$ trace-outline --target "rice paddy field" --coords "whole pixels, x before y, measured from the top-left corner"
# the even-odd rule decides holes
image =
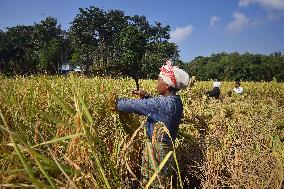
[[[131,90],[135,88],[135,82],[130,79],[92,78],[71,75],[67,77],[59,77],[39,76],[23,78],[0,78],[0,188],[151,188],[152,181],[157,179],[158,170],[145,186],[140,181],[140,171],[143,143],[145,139],[144,128],[145,117],[129,114],[124,114],[114,111],[115,97],[126,97],[135,98],[131,94]],[[223,97],[219,100],[207,98],[204,92],[211,89],[212,82],[197,81],[193,87],[180,93],[184,106],[184,114],[173,154],[178,162],[179,172],[175,184],[165,186],[161,185],[160,188],[259,188],[284,188],[284,83],[270,82],[243,82],[242,86],[245,91],[244,95],[234,95],[230,97],[225,94],[234,87],[234,82],[222,82],[221,93]],[[156,94],[156,80],[143,80],[140,84],[143,89],[154,95]]]

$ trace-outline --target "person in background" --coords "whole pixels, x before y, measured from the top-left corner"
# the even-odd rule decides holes
[[[183,112],[183,105],[180,97],[177,92],[187,87],[189,83],[189,75],[184,71],[175,66],[172,66],[171,61],[168,60],[165,65],[160,68],[160,72],[157,84],[157,89],[159,96],[153,97],[142,90],[137,91],[133,91],[133,94],[138,95],[140,99],[117,98],[116,110],[124,112],[130,112],[146,116],[147,120],[145,125],[147,137],[145,146],[143,152],[141,173],[142,175],[142,184],[145,185],[149,180],[163,159],[172,149],[172,143],[176,139]],[[172,155],[159,174],[159,178],[155,180],[155,186],[168,185],[170,179],[174,174],[175,165]],[[154,133],[157,123],[163,123],[168,131],[161,134],[155,142],[154,141],[153,137],[157,138]]]
[[[238,94],[243,94],[244,90],[243,89],[240,85],[240,81],[236,81],[235,83],[235,87],[234,87],[233,91]]]
[[[207,92],[209,98],[210,97],[215,97],[215,99],[219,99],[220,95],[220,91],[221,83],[217,81],[214,81],[213,84],[213,89],[211,91]]]

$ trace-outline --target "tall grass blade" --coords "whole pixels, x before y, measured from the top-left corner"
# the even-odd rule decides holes
[[[74,77],[72,73],[71,76],[71,81],[73,85],[73,87],[77,93],[77,95],[79,98],[82,108],[83,112],[85,115],[87,119],[89,124],[91,125],[93,124],[93,120],[90,113],[89,112],[85,103],[83,99],[79,88],[78,89],[78,85],[77,85]]]
[[[34,151],[30,149],[29,150],[28,152],[35,157],[42,160],[44,162],[50,167],[56,170],[57,170],[61,171],[60,170],[57,163],[53,160],[45,156]],[[64,171],[65,172],[72,174],[73,174],[77,171],[73,169],[64,165],[60,164],[59,164],[60,166]]]
[[[60,170],[70,183],[72,186],[72,187],[77,188],[77,186],[75,184],[66,173],[58,161],[55,155],[52,151],[50,147],[49,148],[49,144],[45,145],[47,146],[50,153],[53,159]],[[45,141],[41,134],[40,135],[41,139],[44,141]]]
[[[47,80],[43,79],[41,79],[41,80],[52,94],[52,96],[57,103],[68,113],[73,116],[75,115],[75,111],[68,106],[64,101],[58,94],[51,86],[48,82]]]
[[[44,145],[53,143],[58,142],[64,141],[70,139],[80,136],[84,135],[86,133],[75,133],[77,134],[73,134],[66,136],[58,138],[55,138],[55,139],[44,142],[41,143],[33,146],[30,147],[32,148],[36,148],[36,147]]]
[[[47,113],[39,110],[37,110],[33,108],[31,108],[32,111],[38,113],[42,116],[47,120],[50,120],[54,122],[54,123],[61,124],[67,127],[70,127],[73,126],[68,123],[64,121],[63,120],[53,116],[53,115]]]
[[[49,187],[45,184],[37,180],[33,174],[32,170],[28,165],[26,161],[24,156],[18,146],[12,135],[9,132],[10,136],[10,139],[12,142],[14,149],[16,152],[25,169],[27,173],[31,179],[32,183],[36,185],[38,187],[47,187],[47,188]],[[0,111],[0,116],[7,130],[9,131],[9,130],[6,120],[5,120],[1,110]]]
[[[56,187],[51,178],[45,170],[43,166],[41,164],[37,159],[35,156],[34,159],[40,170],[44,175],[52,187],[52,188],[56,188]]]
[[[41,182],[36,179],[32,172],[32,170],[28,165],[21,151],[17,145],[17,144],[12,136],[10,136],[10,138],[13,144],[14,148],[22,163],[26,171],[31,179],[33,184],[35,184],[37,187],[42,188],[40,187],[45,187],[49,188],[50,187],[45,184]]]
[[[155,171],[154,173],[146,185],[145,188],[148,189],[155,179],[166,163],[170,157],[172,155],[173,151],[170,151],[165,157],[158,167]]]
[[[97,134],[97,129],[95,128],[93,128],[96,135],[94,140],[98,142],[100,145],[101,150],[99,150],[96,149],[96,144],[93,148],[92,145],[92,141],[89,140],[94,137],[90,134],[89,128],[86,128],[84,125],[86,134],[89,142],[88,143],[91,149],[94,149],[95,153],[94,156],[97,168],[98,168],[103,181],[106,188],[111,189],[111,188],[110,184],[106,175],[103,167],[100,161],[99,156],[101,156],[106,159],[107,162],[109,162],[110,168],[113,173],[115,169],[115,168],[112,164],[109,153],[107,153],[105,146],[105,144],[100,139],[98,135]],[[71,81],[73,85],[73,87],[76,92],[77,97],[78,97],[84,114],[87,119],[89,126],[93,126],[93,120],[82,97],[82,96],[74,77],[72,73],[71,75]],[[81,108],[77,107],[77,111],[81,116]],[[99,153],[102,149],[103,153],[104,154]],[[113,177],[117,177],[115,173],[114,173]],[[117,178],[112,179],[115,181],[116,179]]]
[[[35,185],[23,184],[0,184],[0,188],[3,188],[1,187],[6,188],[35,188],[36,186]]]

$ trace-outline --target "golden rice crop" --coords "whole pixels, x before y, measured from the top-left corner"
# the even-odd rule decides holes
[[[143,129],[145,118],[130,114],[122,114],[113,110],[115,97],[131,97],[131,90],[135,88],[135,82],[130,79],[95,78],[73,77],[59,77],[37,76],[26,78],[0,78],[0,187],[24,187],[55,188],[59,187],[68,188],[122,188],[145,187],[140,185],[139,179],[140,175],[139,169],[144,138]],[[221,100],[206,98],[205,91],[211,89],[211,82],[198,82],[190,89],[180,94],[184,103],[184,114],[178,138],[176,142],[176,150],[183,188],[284,188],[284,83],[271,82],[242,82],[245,92],[244,96],[234,95],[230,97],[225,94],[235,86],[233,82],[222,82]],[[152,94],[156,93],[156,82],[151,80],[142,80],[141,87]]]

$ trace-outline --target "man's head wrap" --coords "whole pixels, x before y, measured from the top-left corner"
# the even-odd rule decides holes
[[[172,66],[172,62],[169,60],[167,60],[165,65],[160,68],[160,72],[159,77],[161,77],[164,82],[169,86],[170,86],[178,90],[186,88],[189,82],[189,76],[184,70],[180,69],[176,66]]]

